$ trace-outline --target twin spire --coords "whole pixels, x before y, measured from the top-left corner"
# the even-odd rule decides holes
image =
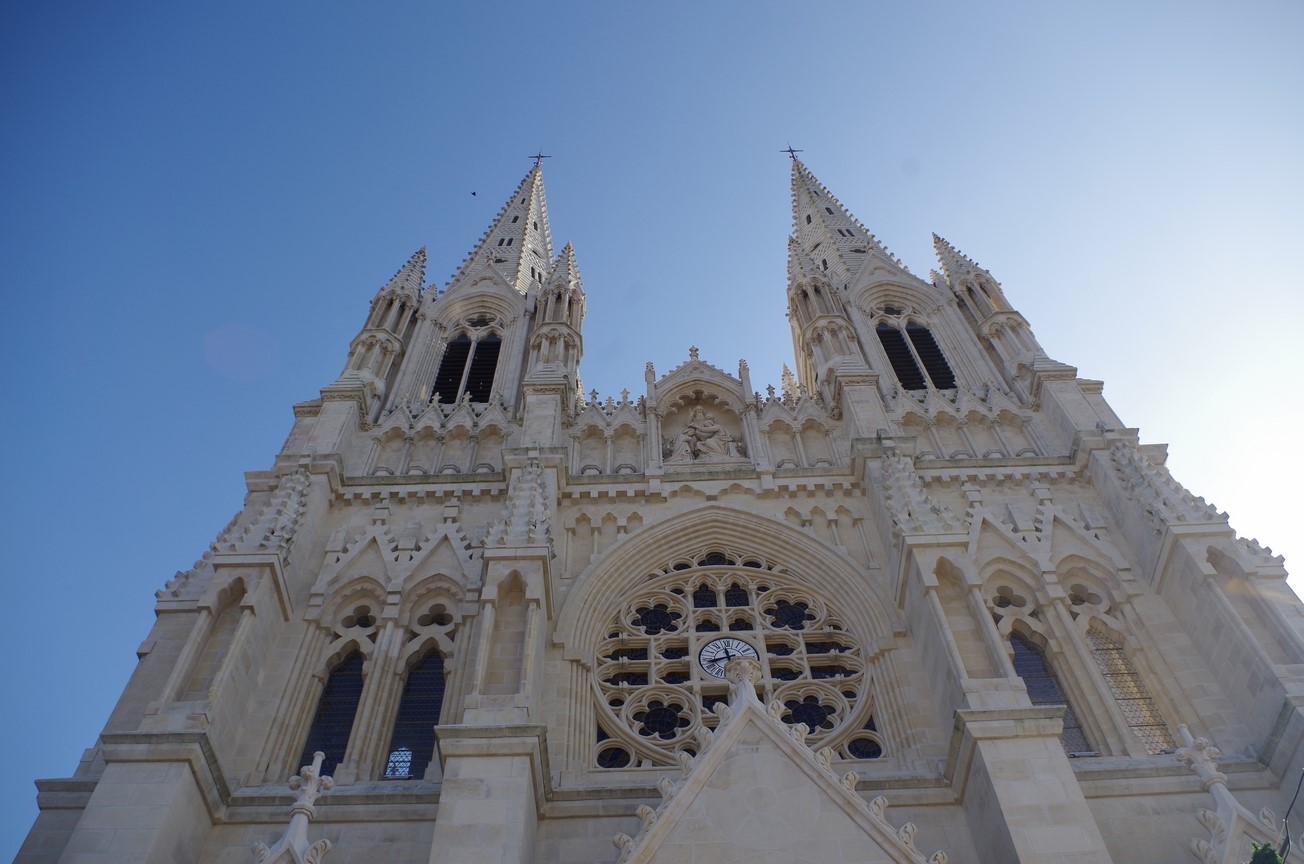
[[[789,241],[789,274],[794,283],[820,274],[830,283],[838,286],[850,284],[872,258],[906,274],[909,269],[866,229],[794,155],[791,180],[793,217],[793,234]],[[982,274],[995,283],[990,274],[938,235],[933,233],[934,248],[946,278],[954,284],[965,278]]]
[[[871,259],[907,274],[908,270],[794,155],[792,159],[791,186],[793,233],[789,240],[788,274],[795,282],[818,275],[837,286],[850,284]],[[541,167],[536,162],[498,213],[494,221],[448,283],[451,288],[484,263],[492,265],[520,294],[526,294],[532,284],[557,281],[577,287],[581,285],[573,247],[568,243],[554,261]],[[953,284],[982,273],[990,280],[992,275],[935,233],[932,241],[945,278]],[[423,245],[383,288],[415,297],[420,294],[425,278],[426,250]]]
[[[863,268],[867,260],[873,258],[899,271],[908,272],[907,268],[855,218],[809,170],[802,162],[793,157],[791,178],[794,243],[790,243],[790,269],[804,276],[820,273],[831,283],[838,286],[849,284]]]

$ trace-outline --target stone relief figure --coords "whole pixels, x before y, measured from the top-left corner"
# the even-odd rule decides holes
[[[666,462],[713,461],[738,459],[746,457],[746,449],[742,442],[734,439],[730,432],[717,422],[714,415],[708,413],[699,405],[692,409],[688,422],[684,429],[663,443],[663,457]]]

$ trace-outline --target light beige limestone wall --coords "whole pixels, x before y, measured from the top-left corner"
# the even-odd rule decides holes
[[[60,864],[187,864],[198,860],[211,823],[189,764],[170,762],[112,763],[107,766],[66,848]]]

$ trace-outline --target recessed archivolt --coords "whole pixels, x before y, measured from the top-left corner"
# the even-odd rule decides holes
[[[712,381],[704,382],[700,378],[690,379],[662,391],[658,387],[658,406],[668,415],[688,406],[700,405],[709,410],[718,410],[730,412],[736,419],[741,414],[744,408],[736,392],[730,391],[737,388],[738,382],[723,373],[717,373],[725,382]]]
[[[879,587],[865,579],[860,565],[807,532],[779,521],[718,504],[709,504],[641,530],[600,557],[579,575],[560,612],[553,639],[563,647],[564,656],[593,666],[595,649],[620,599],[649,575],[690,551],[718,545],[744,551],[805,582],[845,616],[844,626],[862,635],[867,657],[879,650],[891,646],[898,625],[888,610],[893,608]]]
[[[434,320],[444,329],[443,335],[451,337],[465,328],[464,319],[482,315],[495,317],[499,320],[513,320],[519,313],[521,304],[512,302],[491,286],[499,285],[511,292],[509,297],[520,298],[508,281],[491,268],[494,278],[482,277],[473,284],[452,294],[446,294],[439,298],[442,302],[436,305],[437,313]],[[502,334],[500,326],[491,326],[486,329]]]
[[[898,310],[898,314],[909,316],[917,316],[920,310],[929,310],[937,305],[936,299],[918,287],[910,287],[897,283],[881,281],[861,289],[857,295],[856,304],[864,314],[872,318],[882,314],[886,306]]]

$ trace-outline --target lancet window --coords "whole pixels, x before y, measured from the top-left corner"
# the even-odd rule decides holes
[[[431,648],[409,669],[393,727],[384,774],[385,779],[404,779],[420,775],[433,757],[434,741],[432,730],[439,721],[445,690],[444,658],[438,648]]]
[[[301,750],[298,765],[309,764],[318,749],[325,754],[325,766],[333,772],[338,766],[344,775],[364,779],[406,780],[424,778],[434,757],[434,727],[440,722],[453,648],[455,599],[441,586],[423,595],[424,599],[405,612],[406,624],[377,619],[378,597],[352,594],[332,632],[334,640],[323,649],[334,659],[330,664]]]
[[[761,665],[758,696],[767,704],[776,700],[783,706],[782,721],[803,728],[809,738],[851,759],[881,758],[884,744],[875,725],[860,641],[826,600],[795,579],[761,559],[720,550],[673,562],[649,576],[615,613],[598,652],[594,687],[598,703],[594,764],[602,769],[672,764],[677,752],[695,753],[694,729],[718,725],[713,707],[728,700],[726,681],[710,673],[700,657],[704,648],[727,636],[755,651]]]
[[[1095,753],[1088,742],[1081,722],[1065,694],[1057,676],[1052,670],[1041,648],[1026,636],[1013,631],[1010,636],[1014,669],[1024,683],[1031,702],[1035,705],[1051,704],[1064,705],[1063,728],[1060,738],[1064,749],[1071,754]]]
[[[332,667],[324,685],[298,765],[312,764],[314,752],[320,751],[325,754],[322,769],[323,774],[330,774],[338,763],[343,760],[352,730],[363,687],[363,656],[355,648]]]
[[[502,343],[500,337],[490,330],[473,337],[464,332],[460,333],[448,342],[434,382],[432,398],[437,397],[440,403],[455,403],[467,394],[472,402],[488,402],[492,391],[498,359]]]
[[[925,384],[924,371],[935,389],[952,389],[955,385],[954,375],[941,350],[929,329],[921,324],[911,322],[901,328],[884,323],[879,324],[876,329],[877,336],[902,387],[907,390],[925,389]]]
[[[928,327],[912,319],[907,310],[887,305],[876,311],[876,335],[902,388],[909,391],[926,389],[929,383],[936,389],[944,390],[956,387],[954,374],[941,349]]]
[[[1066,706],[1061,743],[1070,755],[1094,755],[1112,740],[1116,750],[1127,737],[1134,743],[1121,746],[1151,754],[1167,752],[1175,745],[1161,710],[1125,647],[1122,624],[1112,614],[1105,590],[1079,571],[1069,571],[1066,618],[1053,614],[1044,616],[1029,591],[1005,583],[988,592],[988,601],[999,630],[1008,637],[1014,670],[1023,680],[1033,704],[1062,704]],[[1086,698],[1078,707],[1086,706],[1094,721],[1082,716],[1074,706],[1073,695]],[[1072,680],[1064,680],[1070,666],[1078,672]],[[1104,709],[1111,699],[1118,712]]]

